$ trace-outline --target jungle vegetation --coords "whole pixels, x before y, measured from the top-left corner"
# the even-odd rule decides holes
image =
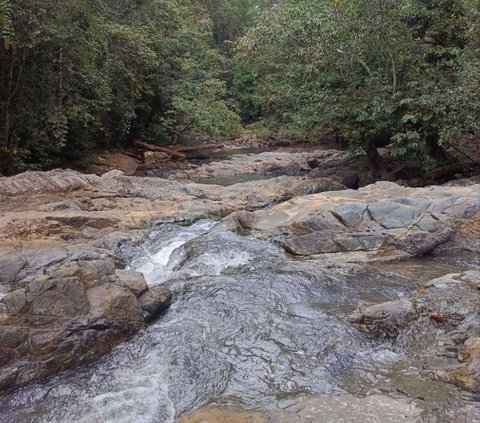
[[[365,151],[373,167],[382,167],[377,148],[388,145],[393,157],[414,157],[429,167],[467,157],[461,138],[474,135],[480,130],[480,0],[171,0],[0,0],[0,173],[9,174],[28,169],[44,169],[97,148],[127,148],[136,138],[159,144],[194,136],[221,138],[235,137],[243,126],[261,127],[269,133],[315,142],[325,134],[332,134],[353,151]]]

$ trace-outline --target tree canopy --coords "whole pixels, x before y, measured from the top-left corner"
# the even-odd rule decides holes
[[[315,139],[323,131],[333,131],[346,140],[352,148],[363,147],[374,163],[378,163],[376,147],[394,144],[393,154],[397,156],[413,155],[423,160],[435,159],[441,161],[449,160],[449,146],[464,134],[478,130],[480,126],[480,2],[464,0],[328,0],[319,2],[286,0],[265,14],[238,43],[239,60],[248,62],[257,76],[254,98],[266,119],[288,132]]]
[[[196,136],[233,137],[243,124],[260,120],[274,132],[316,141],[322,133],[333,133],[354,149],[364,149],[374,165],[380,166],[377,148],[391,144],[393,156],[415,156],[428,165],[451,160],[463,153],[456,143],[463,136],[480,130],[480,3],[476,0],[284,0],[280,1],[228,0],[139,0],[130,2],[107,0],[0,0],[0,173],[10,173],[31,168],[44,168],[81,155],[93,148],[121,147],[141,138],[156,142],[167,142],[187,134]]]

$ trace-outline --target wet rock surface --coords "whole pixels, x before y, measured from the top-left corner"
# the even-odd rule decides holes
[[[0,395],[0,410],[7,421],[27,423],[101,422],[114,423],[138,421],[171,423],[205,405],[222,409],[212,416],[207,413],[203,417],[231,420],[246,416],[271,420],[274,416],[289,421],[300,416],[307,422],[309,408],[297,404],[312,399],[311,406],[322,410],[311,421],[322,421],[320,416],[332,416],[333,421],[343,418],[351,402],[349,421],[355,421],[364,416],[373,421],[378,417],[372,407],[403,417],[413,407],[422,410],[418,420],[424,422],[470,422],[478,419],[479,409],[472,395],[430,371],[437,369],[449,370],[458,368],[459,360],[427,353],[434,360],[426,364],[423,343],[406,348],[396,342],[401,336],[368,335],[355,329],[346,318],[361,304],[368,306],[414,297],[434,277],[450,273],[465,274],[464,268],[475,269],[474,254],[466,252],[453,256],[412,258],[405,262],[372,262],[368,264],[336,263],[326,254],[300,259],[287,254],[276,244],[258,239],[252,234],[237,234],[227,230],[211,229],[215,222],[206,218],[191,225],[165,224],[151,230],[131,264],[132,268],[143,273],[150,285],[170,286],[176,300],[160,319],[95,363]],[[395,408],[385,408],[376,402],[367,406],[363,400],[374,395],[395,400]],[[122,282],[141,291],[142,285],[133,274]],[[470,343],[461,356],[470,362]],[[474,308],[469,307],[464,320],[471,319]]]
[[[432,375],[457,384],[463,388],[468,389],[476,394],[480,394],[480,293],[478,287],[480,280],[480,271],[468,271],[463,273],[449,274],[432,280],[418,287],[416,295],[365,307],[358,310],[351,315],[348,320],[355,328],[375,338],[394,338],[396,347],[411,354],[417,354],[424,363],[424,370]]]
[[[148,287],[142,275],[125,269],[125,264],[119,255],[124,245],[138,245],[152,225],[170,222],[191,222],[200,218],[226,218],[215,230],[226,228],[253,229],[256,235],[280,242],[288,252],[298,256],[324,255],[334,262],[356,262],[403,258],[424,254],[444,245],[474,251],[478,242],[478,185],[433,187],[418,189],[401,187],[392,183],[378,183],[356,191],[346,189],[344,184],[328,177],[284,176],[262,181],[253,181],[226,187],[163,179],[126,176],[118,169],[96,177],[65,169],[46,172],[29,172],[9,178],[0,178],[0,385],[0,389],[40,379],[98,358],[119,343],[130,338],[161,313],[172,300],[166,287]],[[309,172],[312,154],[300,153],[287,159],[277,153],[263,154],[239,160],[233,165],[249,172]],[[375,331],[401,339],[402,331],[414,326],[421,306],[403,299],[389,307],[389,317],[377,325]],[[474,390],[477,382],[470,376],[478,361],[478,342],[471,335],[460,344],[465,366],[442,376],[457,381]],[[194,170],[196,176],[235,172],[226,161],[221,164]],[[337,160],[343,153],[317,153],[316,160]],[[476,310],[467,307],[461,325],[467,324]],[[402,322],[395,331],[389,321]],[[440,308],[432,312],[446,313]],[[456,321],[452,313],[449,322]]]
[[[320,395],[302,398],[282,410],[264,411],[246,411],[224,408],[206,407],[181,418],[178,423],[308,423],[328,422],[343,423],[349,423],[353,421],[360,423],[392,423],[403,422],[407,423],[421,422],[422,409],[415,402],[401,398],[394,398],[384,395],[369,395],[364,398],[357,398],[351,395],[325,396]]]
[[[23,264],[22,269],[28,270],[23,278],[17,273],[9,291],[0,294],[0,379],[0,389],[21,384],[97,359],[118,343],[127,339],[144,327],[145,323],[167,307],[170,301],[168,289],[164,286],[162,296],[149,291],[142,274],[116,269],[122,261],[110,252],[85,245],[61,246],[54,242],[43,242],[35,248],[30,242],[26,248],[18,241],[13,248]],[[144,304],[146,295],[152,310],[147,319],[144,315]]]
[[[117,253],[121,244],[134,244],[140,242],[145,232],[154,222],[189,221],[206,216],[224,216],[236,210],[254,210],[297,196],[333,189],[344,189],[342,185],[326,178],[314,180],[304,177],[281,177],[273,180],[248,183],[226,188],[213,185],[181,184],[175,181],[149,178],[128,177],[118,170],[110,171],[102,176],[86,175],[73,171],[56,170],[49,172],[29,172],[9,178],[0,178],[0,235],[0,336],[4,342],[0,343],[0,389],[38,379],[98,358],[117,344],[131,337],[166,309],[172,297],[167,287],[148,287],[142,275],[124,270],[124,263]]]

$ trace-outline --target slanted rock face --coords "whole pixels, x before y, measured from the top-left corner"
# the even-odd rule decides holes
[[[142,274],[118,269],[120,260],[107,251],[92,248],[87,245],[63,246],[53,242],[42,242],[37,245],[24,246],[21,242],[11,246],[27,269],[18,281],[19,270],[10,274],[9,281],[3,272],[3,283],[8,282],[17,287],[0,295],[0,389],[38,379],[59,371],[96,359],[120,342],[129,338],[145,325],[145,320],[151,320],[167,307],[170,301],[170,294],[166,286],[158,290],[149,291]],[[147,300],[150,306],[149,313],[145,315],[144,304]],[[3,262],[4,267],[9,262]]]
[[[193,184],[184,185],[172,180],[127,177],[118,169],[99,176],[82,174],[68,170],[55,170],[48,172],[28,172],[9,178],[0,178],[0,350],[0,389],[38,379],[97,358],[122,341],[127,339],[151,321],[168,306],[171,296],[168,289],[160,286],[149,289],[142,275],[122,270],[122,261],[113,253],[121,241],[139,242],[152,222],[190,221],[201,217],[224,216],[236,210],[252,210],[297,196],[334,189],[344,189],[342,185],[326,178],[315,180],[303,177],[282,177],[267,181],[252,182],[233,187]]]
[[[480,271],[468,271],[463,273],[450,274],[429,281],[413,296],[370,306],[356,311],[349,318],[350,323],[359,330],[373,337],[388,337],[396,339],[396,345],[417,355],[421,350],[427,371],[459,385],[476,393],[480,393],[480,294],[478,288],[480,281]],[[445,364],[443,369],[439,362]]]
[[[480,209],[480,185],[473,185],[465,187],[446,187],[408,188],[387,182],[379,182],[356,191],[348,190],[322,193],[293,199],[268,209],[250,213],[243,212],[232,216],[223,224],[231,227],[235,224],[258,231],[268,237],[282,242],[289,253],[306,256],[317,254],[355,252],[391,252],[396,258],[425,254],[450,240],[454,235],[458,226],[469,219],[475,219]]]

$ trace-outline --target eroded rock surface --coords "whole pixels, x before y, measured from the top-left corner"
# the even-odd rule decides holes
[[[227,176],[259,174],[264,175],[305,175],[312,171],[310,163],[314,160],[326,167],[330,162],[336,163],[341,159],[347,158],[347,153],[333,149],[331,150],[321,150],[310,152],[287,152],[277,151],[246,155],[234,155],[228,160],[223,160],[215,161],[197,166],[192,166],[188,169],[172,174],[172,178],[181,180],[186,178],[198,180],[213,178],[219,178]],[[337,182],[342,183],[342,180],[333,177]],[[320,178],[328,175],[319,175]]]
[[[463,273],[450,274],[434,279],[419,287],[416,295],[410,297],[369,306],[358,310],[349,317],[351,324],[359,330],[375,338],[393,338],[395,342],[402,350],[416,354],[421,350],[421,359],[425,361],[424,368],[428,372],[476,393],[480,395],[480,289],[480,271],[467,271]]]
[[[282,177],[267,181],[253,182],[226,188],[214,185],[184,184],[171,180],[128,177],[116,169],[101,176],[83,174],[73,171],[56,170],[49,172],[29,172],[9,178],[0,178],[0,333],[0,389],[38,379],[98,358],[120,342],[129,338],[154,319],[169,305],[171,295],[168,289],[162,286],[149,288],[141,274],[123,270],[124,265],[116,253],[120,244],[140,242],[145,232],[154,222],[191,221],[201,217],[225,216],[236,210],[255,210],[293,197],[327,190],[344,188],[341,184],[325,178],[314,180],[304,177]]]
[[[0,178],[0,339],[0,387],[6,387],[41,378],[96,358],[135,333],[164,310],[170,300],[170,293],[162,287],[148,288],[140,275],[127,272],[118,254],[120,245],[141,242],[146,231],[155,223],[190,221],[200,218],[227,218],[218,226],[254,229],[258,234],[282,242],[287,250],[296,255],[336,254],[342,262],[404,257],[425,253],[448,242],[473,246],[478,233],[471,222],[478,220],[478,185],[419,188],[404,188],[392,183],[378,183],[357,191],[346,190],[344,185],[329,178],[283,177],[234,185],[228,187],[154,178],[127,177],[118,169],[97,177],[64,169],[47,172],[29,172],[9,178]]]
[[[324,422],[347,423],[353,422],[364,423],[396,423],[401,422],[410,423],[424,421],[421,417],[422,410],[415,402],[406,399],[389,397],[385,395],[371,395],[364,398],[357,398],[351,395],[339,395],[335,396],[318,395],[299,399],[287,408],[270,411],[245,411],[237,409],[214,407],[205,407],[181,418],[179,423],[312,423]]]
[[[17,242],[9,244],[19,262],[18,268],[9,275],[10,281],[3,272],[2,283],[11,282],[9,291],[0,294],[0,389],[34,380],[98,358],[120,342],[127,339],[144,327],[145,323],[167,307],[170,301],[170,294],[167,288],[161,287],[164,295],[155,295],[155,290],[149,290],[142,274],[118,269],[122,261],[107,250],[93,248],[87,244],[62,245],[54,241],[37,242]],[[149,302],[150,308],[147,315],[144,309],[144,302]],[[1,266],[8,268],[4,261]]]
[[[288,252],[302,256],[331,253],[362,252],[367,253],[366,258],[389,256],[398,258],[425,254],[450,240],[455,234],[458,227],[472,219],[478,222],[478,213],[480,209],[479,184],[465,187],[446,187],[406,188],[390,182],[379,182],[356,191],[350,190],[323,193],[296,198],[268,209],[250,213],[243,211],[228,218],[223,224],[232,227],[239,226],[256,230],[268,237],[280,241]],[[471,238],[477,238],[477,232],[471,230]],[[467,238],[469,233],[465,231]]]

